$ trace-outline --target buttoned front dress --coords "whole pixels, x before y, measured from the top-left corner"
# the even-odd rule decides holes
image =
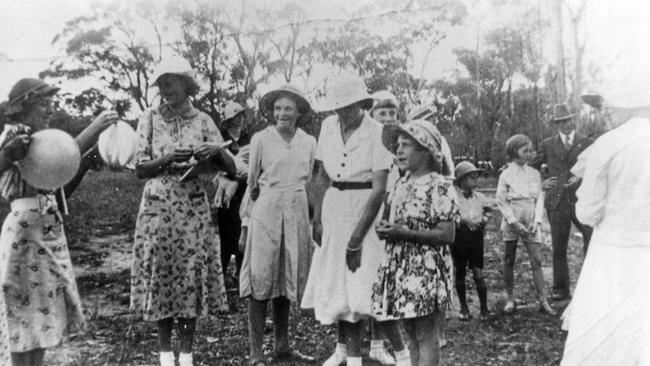
[[[341,190],[331,187],[326,192],[322,206],[322,220],[323,230],[321,246],[315,249],[304,299],[302,303],[302,308],[313,308],[317,320],[324,324],[330,324],[339,320],[355,322],[364,317],[374,317],[371,307],[372,288],[380,263],[385,255],[384,244],[376,235],[375,226],[379,219],[379,215],[364,237],[360,268],[353,272],[348,269],[346,262],[346,247],[357,224],[361,218],[371,193],[371,189],[354,190]],[[381,143],[382,125],[366,114],[361,124],[352,134],[345,144],[341,138],[341,126],[337,115],[325,119],[322,124],[317,148],[316,159],[322,161],[325,169],[331,180],[349,182],[372,182],[373,171],[389,171],[394,156]]]

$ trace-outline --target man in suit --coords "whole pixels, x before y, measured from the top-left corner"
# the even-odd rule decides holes
[[[570,169],[576,162],[578,155],[593,142],[593,140],[575,131],[575,115],[567,103],[553,106],[553,115],[552,124],[557,132],[542,142],[537,153],[533,166],[541,168],[542,164],[546,164],[548,170],[545,182],[546,193],[545,198],[545,206],[550,225],[553,251],[553,289],[552,298],[557,301],[564,300],[570,298],[570,286],[569,271],[567,259],[567,250],[572,222],[582,234],[584,243],[583,249],[586,254],[593,229],[582,224],[577,220],[575,212],[576,197],[575,193],[581,180],[570,173]]]

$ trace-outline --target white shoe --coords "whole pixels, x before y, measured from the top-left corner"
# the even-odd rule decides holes
[[[347,358],[347,353],[342,352],[337,350],[323,363],[323,366],[338,366],[346,362]]]
[[[376,348],[371,348],[370,352],[369,353],[369,358],[382,364],[383,365],[395,365],[396,363],[395,359],[388,353],[384,347],[380,347]]]
[[[175,357],[173,352],[160,352],[160,365],[163,366],[175,366]]]

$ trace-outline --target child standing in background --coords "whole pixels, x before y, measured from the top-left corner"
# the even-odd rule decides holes
[[[532,143],[528,137],[520,133],[509,138],[506,143],[506,155],[510,162],[499,177],[496,194],[498,206],[503,216],[503,220],[501,228],[505,247],[504,279],[506,284],[507,302],[504,309],[505,313],[511,313],[515,310],[514,291],[514,268],[517,244],[519,237],[523,240],[529,256],[534,281],[540,304],[540,310],[554,315],[556,311],[547,303],[545,286],[541,264],[541,225],[543,214],[544,195],[540,173],[526,164],[532,159],[533,151]]]
[[[485,196],[475,190],[478,186],[477,179],[482,171],[478,169],[469,161],[462,161],[456,167],[454,173],[461,219],[456,229],[455,243],[452,247],[452,256],[454,261],[456,289],[461,308],[460,313],[460,321],[469,321],[470,315],[466,299],[465,275],[467,266],[471,269],[478,294],[480,305],[480,313],[481,319],[486,319],[489,315],[487,300],[487,288],[482,270],[484,262],[484,239],[485,225],[489,218],[488,214],[492,209],[492,205]]]

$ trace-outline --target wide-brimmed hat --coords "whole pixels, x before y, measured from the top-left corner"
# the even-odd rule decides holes
[[[191,80],[194,84],[198,85],[195,76],[195,72],[191,67],[188,61],[182,57],[178,56],[175,56],[163,59],[156,67],[154,70],[153,77],[149,80],[152,80],[151,86],[157,86],[160,78],[161,77],[166,74],[171,74],[180,76],[185,77]]]
[[[430,122],[426,120],[418,119],[420,120],[412,120],[402,124],[392,125],[384,125],[382,132],[382,142],[387,149],[394,154],[396,154],[397,148],[397,139],[400,134],[405,134],[414,139],[419,144],[426,148],[435,157],[441,150],[441,135],[437,128]]]
[[[12,115],[21,112],[24,107],[23,102],[37,96],[51,96],[58,92],[60,88],[48,84],[44,81],[40,79],[30,78],[23,78],[16,83],[12,88],[9,94],[9,99],[4,112],[5,115]]]
[[[332,83],[332,87],[327,90],[325,99],[316,107],[320,111],[333,111],[360,102],[364,103],[363,109],[371,109],[373,105],[373,97],[368,93],[366,84],[361,77],[354,75],[345,75]]]
[[[236,102],[232,101],[227,103],[224,109],[224,118],[222,121],[223,125],[225,123],[246,110],[247,109],[240,104]]]
[[[386,90],[381,90],[372,94],[371,96],[374,100],[373,104],[372,109],[385,108],[399,108],[399,102],[396,96],[390,92]]]
[[[551,122],[560,122],[568,120],[577,115],[574,113],[568,103],[563,103],[561,104],[557,104],[553,105],[552,112],[552,118]]]
[[[454,175],[457,182],[461,181],[464,177],[472,173],[478,172],[482,172],[484,170],[479,169],[472,163],[468,161],[461,161],[461,162],[457,164],[454,170]]]
[[[597,109],[601,109],[601,108],[603,104],[603,98],[600,94],[592,92],[580,95],[583,102]]]
[[[300,119],[305,120],[312,110],[311,106],[307,99],[304,96],[301,90],[294,86],[289,84],[287,84],[276,89],[270,91],[263,95],[259,102],[259,108],[261,113],[268,119],[273,120],[273,115],[274,103],[279,96],[285,94],[289,94],[293,96],[297,105],[298,111],[301,115]]]
[[[46,190],[52,190],[61,187],[70,181],[76,175],[80,162],[80,153],[79,148],[72,137],[64,131],[57,129],[44,129],[34,133],[30,137],[30,142],[26,156],[17,164],[22,177],[27,183],[36,188]]]
[[[425,120],[432,116],[436,114],[436,108],[425,105],[412,105],[409,110],[407,114],[407,120],[421,119]]]

